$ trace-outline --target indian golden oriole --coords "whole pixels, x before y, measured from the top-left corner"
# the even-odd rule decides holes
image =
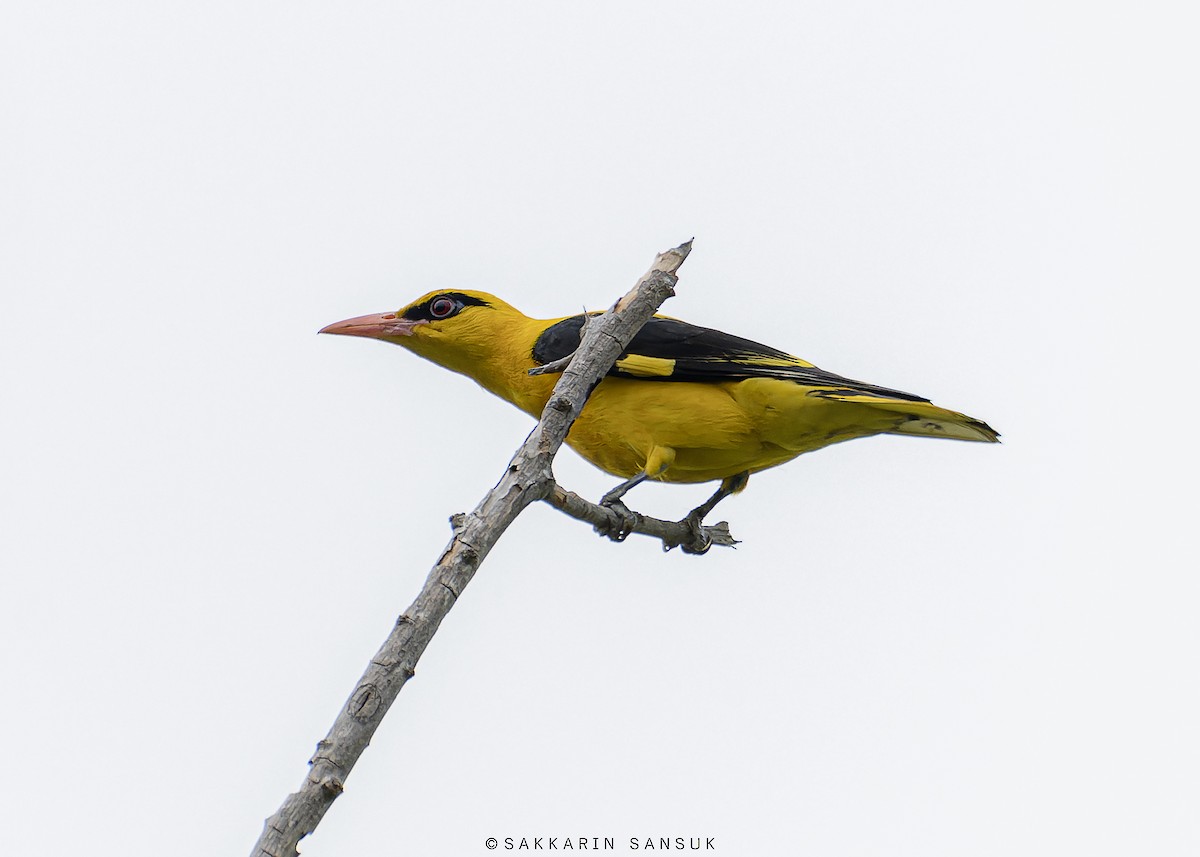
[[[742,489],[751,473],[774,467],[806,453],[841,441],[883,433],[997,442],[998,433],[982,421],[934,405],[922,397],[841,377],[777,349],[722,332],[657,315],[643,327],[591,395],[565,441],[584,458],[606,472],[626,479],[601,501],[627,514],[619,499],[625,492],[646,478],[669,483],[698,483],[721,479],[720,489],[689,517],[695,524],[724,497]],[[492,294],[467,290],[431,292],[396,312],[358,317],[328,325],[319,332],[379,339],[402,346],[424,358],[465,376],[538,419],[557,380],[553,374],[529,375],[530,370],[570,355],[579,346],[585,315],[534,320]]]

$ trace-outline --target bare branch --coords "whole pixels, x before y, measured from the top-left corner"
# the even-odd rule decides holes
[[[659,255],[648,273],[604,315],[588,326],[583,341],[559,380],[536,427],[511,460],[499,482],[471,513],[453,518],[454,535],[430,572],[418,597],[398,619],[390,635],[372,659],[326,737],[320,741],[310,763],[310,769],[299,790],[289,795],[276,813],[268,819],[252,853],[255,857],[295,857],[300,838],[312,833],[343,788],[345,780],[404,685],[414,674],[416,664],[438,627],[503,532],[529,503],[548,497],[555,487],[550,464],[593,387],[608,371],[636,333],[673,292],[675,274],[691,250],[691,241]]]
[[[662,520],[633,512],[636,522],[630,531],[660,539],[665,552],[680,546],[686,554],[703,554],[713,545],[733,547],[739,542],[731,536],[727,522],[722,521],[714,525],[705,525],[694,530],[686,519],[676,522]],[[600,532],[613,532],[622,522],[620,515],[610,508],[594,504],[574,493],[570,492],[556,484],[544,501],[573,518],[592,524]]]
[[[562,371],[568,366],[576,354],[573,352],[566,356],[542,365],[534,367],[528,370],[528,374],[532,376],[557,373]]]

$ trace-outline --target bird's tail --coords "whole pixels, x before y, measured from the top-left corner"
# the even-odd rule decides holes
[[[985,422],[960,413],[939,407],[927,401],[911,401],[858,394],[839,393],[831,391],[820,396],[846,402],[867,405],[876,410],[887,412],[897,417],[891,428],[885,429],[884,433],[948,438],[981,442],[998,442],[1000,435]]]

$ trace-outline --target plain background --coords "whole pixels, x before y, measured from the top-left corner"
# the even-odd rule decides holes
[[[642,275],[656,252],[696,236],[669,314],[771,343],[848,376],[912,391],[987,420],[1005,434],[1001,447],[888,437],[842,444],[761,475],[719,511],[745,543],[698,560],[638,538],[615,546],[545,506],[530,509],[507,534],[457,605],[304,854],[486,854],[485,837],[539,837],[713,837],[724,855],[1197,854],[1200,763],[1192,380],[1198,213],[1194,31],[1175,3],[150,3],[5,3],[0,28],[3,447],[0,622],[6,773],[0,786],[5,853],[248,854],[263,820],[304,777],[306,759],[450,536],[446,518],[480,500],[532,423],[462,378],[379,343],[313,335],[335,319],[394,309],[435,287],[484,288],[541,317],[604,307]],[[631,496],[635,509],[675,516],[711,488],[645,486]],[[563,484],[595,498],[614,481],[565,451],[555,465]]]

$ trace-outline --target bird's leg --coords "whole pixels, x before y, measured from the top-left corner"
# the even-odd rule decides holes
[[[717,491],[704,503],[692,510],[686,517],[685,521],[694,521],[697,525],[725,498],[742,490],[748,482],[749,472],[742,472],[723,480]]]
[[[625,506],[621,499],[628,491],[648,478],[649,474],[643,471],[618,485],[604,495],[600,501],[600,505],[613,511],[621,520],[619,525],[615,530],[596,527],[597,531],[615,541],[624,541],[632,531],[637,522],[637,516]]]
[[[600,502],[601,506],[611,507],[618,503],[623,496],[630,490],[648,478],[648,473],[643,471],[619,484],[603,496]]]
[[[654,446],[647,455],[646,462],[642,470],[632,477],[626,480],[605,494],[599,504],[610,509],[621,518],[621,524],[615,533],[610,530],[596,529],[603,534],[616,541],[622,541],[632,532],[638,521],[638,517],[621,502],[621,498],[630,490],[651,476],[658,477],[665,473],[676,457],[676,452],[672,447]]]
[[[705,547],[701,550],[694,551],[684,547],[685,552],[705,553],[711,545],[711,541],[703,530],[702,523],[704,518],[725,498],[740,491],[746,486],[750,473],[746,471],[724,479],[715,493],[705,502],[691,511],[682,521],[691,529],[697,542],[703,542]]]

